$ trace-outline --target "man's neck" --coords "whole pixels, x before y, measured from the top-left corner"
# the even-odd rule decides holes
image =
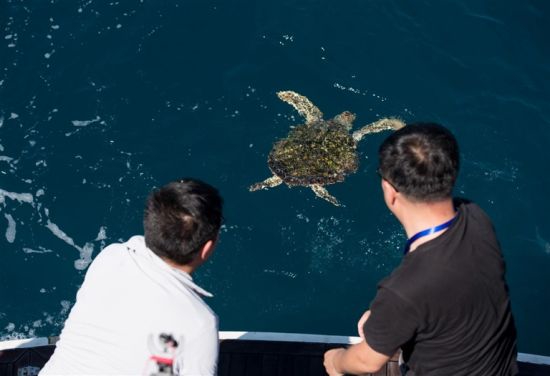
[[[197,267],[198,266],[192,265],[194,264],[181,265],[174,262],[166,258],[163,258],[164,263],[165,262],[172,267],[179,270],[184,272],[190,275],[194,272]]]
[[[431,203],[408,202],[406,210],[404,210],[400,220],[404,228],[408,238],[410,238],[419,232],[442,224],[452,219],[455,215],[455,211],[452,199],[448,199]],[[420,245],[442,234],[445,231],[441,231],[436,233],[420,238],[411,245],[411,252]]]

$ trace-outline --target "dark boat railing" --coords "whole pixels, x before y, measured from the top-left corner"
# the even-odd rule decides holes
[[[286,333],[256,332],[235,332],[221,331],[220,336],[220,351],[218,371],[218,376],[292,376],[325,375],[323,364],[323,353],[331,348],[346,346],[361,341],[359,337]],[[0,342],[0,376],[35,376],[53,353],[58,337],[36,338]],[[518,357],[518,363],[520,370],[520,376],[537,376],[550,375],[550,357],[530,354],[520,353]],[[396,354],[384,368],[370,376],[400,376]]]

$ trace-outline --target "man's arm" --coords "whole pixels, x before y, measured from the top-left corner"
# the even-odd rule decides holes
[[[363,328],[370,315],[370,310],[367,310],[358,321],[358,330],[359,334],[363,340],[361,343],[352,346],[347,349],[342,348],[329,350],[325,353],[324,360],[324,365],[329,376],[343,375],[345,373],[357,374],[362,373],[375,373],[391,358],[383,354],[379,353],[374,350],[366,343]]]
[[[179,376],[188,375],[207,375],[212,376],[217,374],[217,367],[219,348],[219,341],[218,336],[217,323],[210,323],[213,325],[208,325],[197,332],[195,336],[191,338],[187,338],[179,345],[174,367],[174,374]]]
[[[357,326],[359,336],[364,340],[365,340],[364,330],[363,329],[365,324],[370,316],[371,312],[370,310],[367,310],[362,316],[359,320]]]
[[[329,376],[340,376],[347,373],[352,374],[373,373],[379,370],[385,364],[389,361],[390,357],[386,355],[377,352],[370,347],[364,339],[361,343],[350,346],[348,349],[340,348],[327,351],[324,356],[324,365]]]
[[[398,348],[412,338],[417,329],[418,319],[415,315],[415,311],[408,302],[404,300],[394,293],[385,289],[379,289],[376,297],[371,305],[371,310],[366,311],[358,322],[358,331],[363,341],[346,349],[342,348],[326,351],[324,359],[324,363],[327,373],[331,376],[342,375],[346,373],[356,374],[365,373],[373,373],[379,370],[388,361]],[[383,353],[375,350],[368,344],[367,340]],[[405,311],[408,319],[403,319]]]

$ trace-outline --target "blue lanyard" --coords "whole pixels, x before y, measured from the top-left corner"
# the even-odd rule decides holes
[[[446,222],[437,226],[423,230],[417,233],[407,240],[404,251],[404,254],[407,254],[409,252],[411,244],[417,240],[422,237],[424,237],[443,230],[448,228],[451,226],[458,216],[458,212],[453,218]]]

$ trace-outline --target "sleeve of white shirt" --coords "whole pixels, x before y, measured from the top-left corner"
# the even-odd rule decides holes
[[[214,325],[205,327],[202,331],[201,329],[196,336],[191,338],[184,338],[183,344],[179,344],[174,366],[174,371],[175,375],[217,375],[217,367],[219,347],[218,330],[216,323]]]

